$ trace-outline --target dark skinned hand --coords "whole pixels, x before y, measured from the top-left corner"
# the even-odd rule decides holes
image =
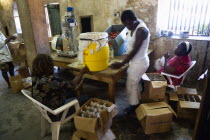
[[[90,72],[89,71],[89,69],[86,65],[81,71],[81,72],[86,73]]]
[[[18,37],[15,36],[11,36],[10,39],[14,40]]]
[[[82,84],[83,79],[82,81],[83,78],[82,78],[85,73],[89,72],[89,70],[87,66],[83,68],[78,76],[73,79],[72,82],[75,86],[77,86],[81,84]]]
[[[109,66],[113,69],[117,69],[121,68],[124,64],[121,62],[116,62],[110,65],[112,66]]]
[[[76,91],[80,89],[82,86],[82,84],[84,80],[84,78],[82,78],[80,82],[75,88],[74,90]]]
[[[168,52],[167,51],[164,55],[165,59],[168,59],[170,57],[170,53]]]

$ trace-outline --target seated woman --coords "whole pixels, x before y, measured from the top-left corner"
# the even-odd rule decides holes
[[[190,67],[191,63],[191,59],[189,55],[192,49],[192,45],[189,42],[185,41],[187,42],[182,42],[178,44],[174,51],[175,56],[170,59],[169,60],[170,55],[169,52],[166,52],[166,54],[164,54],[165,60],[164,67],[159,71],[157,72],[159,73],[163,72],[175,75],[180,75],[182,74]],[[180,85],[182,78],[178,79],[174,78],[171,78],[172,82],[172,84],[176,86],[176,85]]]
[[[34,59],[32,67],[32,97],[36,99],[38,101],[45,105],[53,110],[58,108],[66,103],[70,102],[74,99],[76,99],[75,92],[80,86],[82,83],[83,75],[89,71],[88,67],[83,68],[78,76],[74,78],[71,82],[67,82],[54,75],[54,66],[52,58],[48,55],[44,54],[38,54],[36,58]],[[81,96],[76,98],[79,102],[80,106],[86,102],[89,98],[84,96]],[[61,118],[61,113],[59,116],[54,116],[50,118],[55,121],[56,121]],[[71,114],[67,113],[70,115],[75,111],[73,107],[72,109],[70,109]]]

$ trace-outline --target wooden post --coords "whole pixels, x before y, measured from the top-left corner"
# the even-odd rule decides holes
[[[31,70],[32,66],[32,62],[36,55],[40,53],[50,54],[49,42],[48,37],[46,21],[44,10],[44,0],[37,0],[39,1],[31,0],[16,0],[19,14],[20,18],[21,26],[23,34],[24,42],[26,47],[27,53],[27,59],[28,65]]]
[[[210,112],[210,81],[210,64],[209,62],[208,69],[208,73],[205,82],[204,89],[205,91],[203,93],[202,100],[201,102],[199,111],[197,117],[195,127],[193,136],[193,140],[205,140],[209,139],[210,133],[209,134],[210,126],[210,120],[209,116]]]

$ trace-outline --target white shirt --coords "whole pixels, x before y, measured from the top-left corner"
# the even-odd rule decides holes
[[[8,48],[8,47],[5,43],[6,38],[2,33],[0,30],[0,63],[7,62],[11,62],[12,60],[11,54]]]
[[[140,48],[133,58],[132,59],[131,61],[133,62],[134,61],[138,61],[146,58],[147,57],[148,57],[147,53],[150,40],[150,35],[149,30],[146,25],[142,20],[139,20],[139,24],[134,31],[131,37],[131,31],[128,31],[127,38],[126,36],[127,44],[127,48],[128,48],[127,52],[130,53],[133,49],[136,38],[136,33],[139,28],[143,27],[147,29],[149,34],[148,35],[146,39],[144,40],[143,41],[142,45],[138,47],[140,47]]]

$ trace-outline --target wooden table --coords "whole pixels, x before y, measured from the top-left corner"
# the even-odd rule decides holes
[[[125,74],[128,67],[128,65],[126,65],[118,69],[114,70],[110,68],[108,68],[105,70],[98,72],[90,72],[84,75],[85,77],[86,78],[99,81],[104,82],[108,84],[108,90],[109,100],[114,103],[115,101],[115,86],[116,82],[122,78]],[[77,59],[78,58],[72,58],[62,57],[58,57],[57,54],[53,54],[50,56],[52,56],[54,63],[54,65],[59,67],[71,69],[74,75],[77,75],[80,71],[82,69],[82,65],[78,64]],[[115,56],[115,58],[109,63],[120,62],[126,57],[126,56],[127,55],[124,55],[120,56]],[[149,54],[154,50],[150,49],[148,50],[148,54]]]
[[[56,55],[58,54],[53,52],[51,55],[52,58],[55,66],[63,68],[65,68],[69,69],[68,65],[73,63],[76,62],[77,62],[77,58],[60,57],[58,56]]]

